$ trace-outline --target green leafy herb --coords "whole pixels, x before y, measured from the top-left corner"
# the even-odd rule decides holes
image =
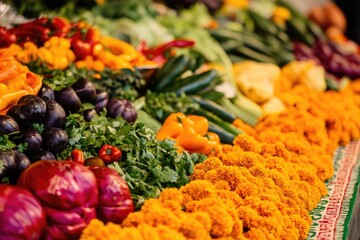
[[[40,133],[42,133],[42,132],[44,129],[44,125],[41,123],[33,123],[32,126],[33,129]]]
[[[0,137],[0,150],[2,151],[6,151],[11,150],[15,148],[16,148],[16,146],[14,142],[13,142],[9,139],[9,135],[3,135],[1,136]]]
[[[75,65],[72,62],[66,70],[53,70],[43,66],[32,70],[37,73],[44,76],[43,81],[53,89],[56,91],[59,91],[65,88],[70,86],[74,83],[79,79],[78,72]]]
[[[58,155],[58,159],[65,159],[70,155],[72,150],[76,148],[84,151],[86,157],[95,156],[103,144],[108,143],[116,146],[123,151],[123,157],[119,162],[108,165],[117,171],[127,182],[130,188],[136,207],[139,208],[145,199],[157,197],[163,188],[168,187],[179,187],[189,182],[189,176],[193,171],[195,164],[203,161],[207,157],[204,155],[183,153],[181,154],[177,152],[173,141],[168,140],[164,141],[159,141],[155,138],[155,134],[150,129],[145,127],[143,123],[138,122],[132,125],[130,125],[121,118],[112,119],[107,118],[103,112],[101,115],[96,115],[91,122],[85,122],[82,116],[78,114],[72,114],[67,117],[65,126],[69,137],[68,147]]]
[[[17,148],[20,153],[22,153],[27,149],[28,145],[28,143],[21,143],[17,145]]]

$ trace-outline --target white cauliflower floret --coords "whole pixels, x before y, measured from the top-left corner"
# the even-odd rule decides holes
[[[240,91],[244,93],[248,98],[258,103],[263,103],[270,99],[270,98],[274,96],[274,82],[278,77],[281,71],[279,67],[273,64],[265,63],[260,63],[253,61],[243,61],[233,65],[233,69],[236,83]]]

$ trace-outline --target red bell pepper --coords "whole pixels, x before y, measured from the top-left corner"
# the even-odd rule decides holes
[[[51,19],[50,26],[51,24],[52,34],[55,36],[62,37],[66,37],[66,35],[70,32],[71,26],[70,22],[66,19],[59,17],[55,17]]]
[[[115,146],[108,144],[104,144],[101,148],[98,153],[99,156],[106,164],[111,163],[117,161],[119,161],[122,156],[122,151],[118,148]]]
[[[87,55],[92,55],[93,49],[96,44],[100,42],[101,37],[100,33],[96,28],[81,29],[76,26],[75,26],[73,35],[71,38],[71,42],[72,50],[74,51],[77,60],[81,60],[85,59]],[[85,34],[83,31],[86,30]]]
[[[88,43],[84,42],[79,39],[73,39],[71,42],[71,46],[73,51],[74,51],[77,60],[83,60],[87,57],[85,56],[91,55],[92,51],[91,45]]]
[[[100,42],[101,36],[100,32],[98,32],[100,31],[94,28],[89,28],[86,33],[85,38],[85,42],[90,44],[93,49],[93,47],[94,45]]]

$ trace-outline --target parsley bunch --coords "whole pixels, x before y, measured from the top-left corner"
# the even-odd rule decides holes
[[[182,153],[181,155],[177,152],[173,141],[168,140],[164,141],[159,141],[155,138],[155,134],[142,123],[138,122],[132,125],[130,125],[121,118],[111,119],[106,117],[104,113],[94,117],[91,122],[85,122],[82,116],[78,114],[72,114],[67,117],[66,124],[66,131],[69,137],[68,148],[58,155],[58,159],[65,159],[70,156],[71,151],[76,148],[84,151],[86,157],[97,156],[97,152],[103,144],[107,143],[118,147],[123,153],[122,159],[118,162],[108,165],[116,170],[128,182],[136,208],[140,207],[145,199],[158,197],[162,189],[168,187],[179,187],[189,182],[189,175],[192,174],[194,165],[205,160],[205,155]]]

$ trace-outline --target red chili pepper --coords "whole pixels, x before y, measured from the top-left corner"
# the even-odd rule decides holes
[[[76,162],[82,164],[84,164],[84,152],[80,150],[76,149],[74,149],[71,154],[71,157],[68,159],[67,160]]]
[[[178,48],[193,47],[195,43],[194,41],[182,39],[177,39],[163,44],[155,48],[147,48],[145,42],[141,42],[137,49],[142,53],[148,58],[156,62],[161,65],[162,64],[166,61],[165,57],[164,55],[166,51],[172,48]]]
[[[162,54],[167,50],[173,47],[179,48],[192,47],[194,46],[195,42],[190,40],[181,39],[177,39],[166,43],[159,46],[153,51],[154,55],[158,55]]]
[[[117,161],[119,161],[122,155],[122,154],[121,150],[116,147],[109,144],[104,144],[101,148],[98,153],[99,156],[106,164],[111,163]]]

